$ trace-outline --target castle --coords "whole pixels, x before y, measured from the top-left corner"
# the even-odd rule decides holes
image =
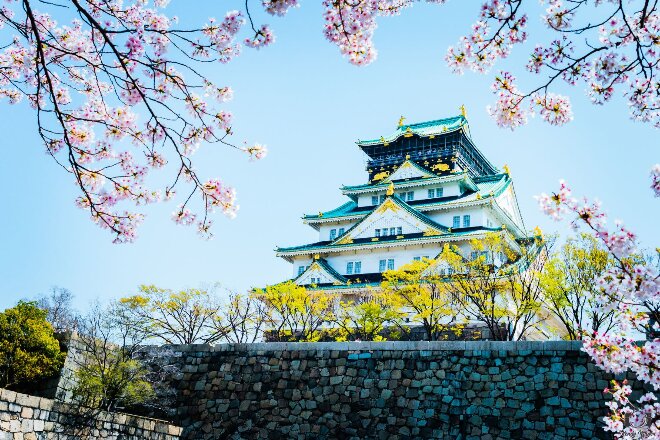
[[[293,281],[299,285],[328,290],[344,295],[358,294],[381,284],[383,272],[399,268],[407,263],[425,258],[435,259],[446,244],[454,245],[465,258],[475,258],[469,241],[485,237],[488,233],[505,230],[503,235],[512,249],[517,249],[528,235],[517,202],[513,183],[507,165],[500,171],[478,150],[471,139],[464,107],[460,115],[443,119],[405,125],[402,117],[395,132],[389,136],[356,143],[368,157],[367,166],[368,180],[366,184],[341,187],[341,192],[351,200],[329,211],[303,216],[303,221],[319,232],[318,242],[298,246],[277,248],[276,255],[293,264]],[[490,256],[492,264],[504,264],[507,257],[501,254]],[[451,272],[451,267],[441,268],[439,272]]]

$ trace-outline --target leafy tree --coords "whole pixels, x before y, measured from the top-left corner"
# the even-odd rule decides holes
[[[600,309],[596,301],[601,294],[600,287],[594,282],[607,271],[614,267],[615,262],[606,249],[592,236],[582,232],[576,238],[569,238],[559,252],[553,254],[549,260],[542,274],[541,280],[544,291],[544,302],[546,306],[561,322],[565,328],[568,339],[575,340],[581,339],[583,330],[590,334],[597,332],[605,333],[614,329],[618,313],[616,309],[604,310]]]
[[[225,331],[218,321],[222,308],[220,300],[211,292],[205,289],[187,289],[176,291],[160,288],[153,285],[141,285],[138,294],[120,299],[121,303],[126,306],[127,316],[134,325],[144,331],[146,337],[157,339],[167,344],[179,344],[212,343],[216,342],[224,337]]]
[[[60,344],[54,336],[53,326],[46,320],[47,312],[39,308],[35,302],[28,302],[20,301],[15,307],[4,310],[0,315],[0,387],[7,388],[12,388],[30,383],[56,374],[63,365],[65,355],[60,349]]]
[[[72,358],[76,362],[75,385],[73,392],[74,399],[84,406],[111,411],[151,401],[155,396],[151,372],[137,359],[138,347],[143,343],[145,336],[144,330],[136,326],[129,317],[127,307],[120,303],[114,303],[105,308],[96,304],[80,322],[80,329],[75,341],[78,352]]]
[[[71,331],[75,329],[77,325],[77,318],[76,313],[73,309],[72,305],[73,295],[69,289],[58,287],[52,287],[47,295],[43,295],[38,298],[37,303],[39,307],[47,311],[47,319],[52,325],[56,332],[62,332]]]
[[[333,311],[334,300],[332,296],[321,290],[310,290],[309,290],[290,281],[270,286],[259,290],[254,293],[257,298],[264,302],[270,312],[271,326],[270,332],[280,341],[317,341],[321,336],[320,330],[324,323],[333,319],[332,309]]]
[[[489,330],[494,340],[513,340],[523,338],[530,329],[537,325],[541,306],[540,298],[542,293],[537,278],[537,252],[535,247],[525,250],[524,246],[538,246],[539,243],[516,245],[506,232],[488,234],[484,239],[471,240],[466,257],[457,250],[446,246],[438,259],[446,262],[453,271],[446,286],[463,314],[470,319],[483,322]]]
[[[455,331],[460,331],[461,327],[458,316],[459,312],[450,293],[447,289],[444,276],[432,268],[434,261],[425,259],[421,261],[415,261],[396,270],[386,271],[383,275],[384,280],[381,286],[385,293],[397,299],[405,310],[411,311],[411,321],[420,323],[424,329],[428,340],[439,340],[448,330]]]
[[[386,340],[384,330],[400,330],[404,314],[398,301],[384,292],[370,292],[340,302],[336,310],[333,322],[338,326],[338,340],[354,340],[377,341]]]

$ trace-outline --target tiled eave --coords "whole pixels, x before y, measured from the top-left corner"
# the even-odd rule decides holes
[[[413,244],[418,245],[469,240],[473,238],[479,238],[483,237],[488,233],[497,231],[497,229],[490,230],[484,229],[478,231],[461,234],[457,234],[449,233],[440,235],[426,236],[415,238],[381,241],[374,241],[363,243],[354,243],[303,247],[299,249],[289,251],[281,249],[276,249],[276,256],[284,258],[291,262],[291,257],[318,254],[340,253],[349,250],[379,249],[391,247],[399,247]]]
[[[436,177],[412,179],[408,181],[404,180],[395,182],[395,190],[406,188],[418,187],[437,184],[465,181],[465,187],[477,192],[478,188],[474,181],[468,176],[466,172],[462,172],[456,174]],[[342,194],[349,196],[354,195],[373,193],[381,191],[389,187],[389,182],[377,183],[379,184],[356,186],[345,186],[341,188]]]

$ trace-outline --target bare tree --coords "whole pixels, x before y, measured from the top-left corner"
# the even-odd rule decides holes
[[[222,313],[217,317],[216,321],[219,331],[227,342],[232,343],[252,343],[257,341],[263,334],[264,327],[270,322],[270,316],[268,308],[265,303],[251,295],[231,293],[228,302],[222,308]]]
[[[74,296],[71,291],[65,288],[53,286],[47,294],[39,296],[37,300],[38,307],[48,312],[47,319],[51,324],[56,332],[64,332],[76,330],[78,319],[77,314],[72,305],[72,301]]]

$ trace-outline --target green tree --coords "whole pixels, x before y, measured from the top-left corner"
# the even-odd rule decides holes
[[[138,358],[139,347],[143,343],[145,336],[144,330],[136,326],[130,318],[130,311],[125,304],[113,303],[106,307],[94,306],[87,315],[80,320],[80,329],[75,341],[77,352],[72,358],[77,365],[73,397],[80,405],[111,411],[149,402],[155,397],[152,372]]]
[[[342,341],[351,340],[381,341],[386,339],[383,333],[385,329],[400,331],[404,314],[398,301],[390,296],[382,292],[370,292],[340,302],[335,312],[333,321],[337,326],[337,339]]]
[[[559,252],[554,253],[549,260],[541,277],[541,284],[544,290],[544,301],[546,308],[554,314],[564,327],[567,338],[573,340],[581,339],[582,332],[607,332],[613,329],[617,320],[617,310],[602,310],[597,307],[596,300],[601,294],[596,280],[608,270],[614,267],[615,261],[606,249],[591,235],[583,233],[568,239]]]
[[[482,239],[471,240],[468,249],[463,251],[465,255],[458,250],[446,246],[439,258],[449,265],[452,273],[446,285],[462,313],[469,319],[479,321],[485,324],[494,340],[516,340],[524,337],[545,318],[541,306],[542,290],[538,281],[538,274],[542,267],[544,259],[541,255],[545,244],[538,239],[521,242],[516,241],[505,231],[498,233],[491,233]]]
[[[261,300],[268,308],[270,317],[271,333],[277,339],[281,341],[317,341],[321,336],[320,330],[325,322],[333,320],[333,311],[334,298],[326,292],[321,290],[307,289],[289,281],[254,291],[255,297]]]
[[[120,299],[121,303],[126,306],[128,318],[145,331],[147,337],[157,339],[167,344],[180,344],[213,343],[223,338],[225,334],[224,328],[220,325],[218,320],[222,310],[221,302],[214,293],[206,289],[185,289],[176,291],[162,288],[152,285],[140,285],[138,294]]]
[[[383,282],[380,286],[389,297],[396,298],[404,309],[410,311],[412,322],[420,323],[424,329],[428,340],[439,340],[448,330],[459,331],[462,327],[458,319],[458,309],[454,306],[452,297],[446,287],[445,277],[432,267],[435,261],[426,259],[421,261],[415,261],[396,270],[386,271],[383,275]]]
[[[65,355],[60,349],[60,344],[54,336],[53,328],[47,320],[47,312],[39,308],[35,302],[28,302],[20,301],[15,307],[7,309],[0,314],[0,387],[13,388],[51,376],[57,373],[63,365]]]

